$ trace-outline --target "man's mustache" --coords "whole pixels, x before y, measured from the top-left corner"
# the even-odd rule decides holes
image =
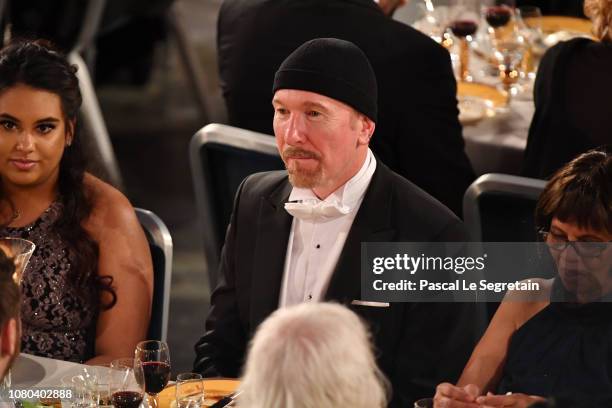
[[[320,155],[315,152],[296,147],[289,146],[284,149],[282,153],[282,157],[284,160],[291,159],[313,159],[320,160]]]

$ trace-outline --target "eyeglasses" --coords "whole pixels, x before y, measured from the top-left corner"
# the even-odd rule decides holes
[[[566,236],[547,231],[542,230],[537,232],[547,244],[550,249],[559,252],[563,252],[568,246],[572,246],[578,255],[584,258],[596,258],[601,256],[604,251],[608,248],[609,244],[608,242],[580,241],[569,241]]]

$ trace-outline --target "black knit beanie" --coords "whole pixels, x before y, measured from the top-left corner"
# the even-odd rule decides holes
[[[332,38],[320,38],[306,42],[289,55],[281,65],[275,75],[273,87],[273,94],[279,89],[294,89],[313,92],[332,98],[347,104],[368,117],[375,122],[377,118],[377,84],[375,74],[365,54],[354,44],[348,41]]]

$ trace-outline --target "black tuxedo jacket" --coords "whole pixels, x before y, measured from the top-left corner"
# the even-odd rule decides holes
[[[351,41],[363,50],[373,66],[378,81],[378,118],[371,148],[391,169],[419,186],[461,216],[463,194],[475,177],[465,152],[461,126],[458,120],[456,86],[448,52],[428,37],[408,26],[388,18],[373,0],[225,0],[221,8],[218,21],[218,60],[221,84],[231,125],[273,135],[272,85],[275,72],[286,57],[303,43],[314,38],[333,37]]]
[[[393,385],[393,406],[411,406],[413,399],[433,395],[435,385],[442,381],[456,381],[480,333],[472,305],[437,303],[392,303],[386,308],[349,305],[351,301],[360,299],[360,260],[361,242],[417,241],[463,241],[467,239],[462,223],[447,209],[413,184],[391,171],[379,161],[371,182],[353,223],[324,299],[345,304],[368,322],[373,334],[379,365]],[[292,188],[284,171],[254,174],[244,181],[238,192],[221,259],[219,285],[212,295],[212,306],[206,324],[206,332],[196,345],[195,370],[209,376],[239,377],[244,360],[247,344],[258,325],[278,307],[286,251],[293,218],[283,209]]]

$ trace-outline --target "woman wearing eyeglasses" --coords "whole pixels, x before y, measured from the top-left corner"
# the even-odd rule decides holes
[[[456,386],[448,383],[439,384],[434,401],[434,407],[527,407],[550,396],[570,396],[582,406],[605,407],[612,399],[612,243],[612,154],[601,151],[591,151],[578,157],[557,172],[548,183],[539,200],[536,210],[536,221],[559,273],[556,278],[541,282],[545,297],[540,298],[553,300],[525,302],[515,301],[502,302],[483,337],[475,349]]]

